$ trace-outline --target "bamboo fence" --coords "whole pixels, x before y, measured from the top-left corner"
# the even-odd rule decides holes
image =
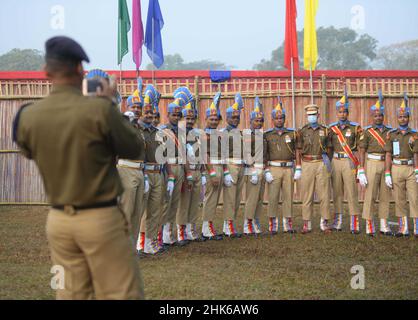
[[[2,183],[0,189],[0,204],[46,204],[47,200],[44,191],[42,181],[33,162],[25,159],[18,153],[17,146],[13,144],[11,136],[13,119],[20,106],[24,103],[44,98],[51,92],[51,84],[45,79],[4,79],[0,78],[0,179]],[[251,76],[251,72],[247,72],[246,76],[235,77],[228,81],[221,83],[213,83],[208,76],[188,76],[167,78],[163,77],[155,79],[153,83],[162,95],[160,103],[160,111],[163,123],[166,122],[166,108],[172,100],[173,91],[180,86],[187,86],[195,95],[200,116],[198,123],[199,128],[204,128],[204,113],[216,92],[222,91],[221,110],[224,119],[227,106],[232,104],[236,92],[240,92],[244,99],[245,107],[240,128],[248,127],[255,95],[261,98],[267,118],[265,129],[271,127],[270,113],[278,101],[277,96],[280,95],[288,112],[287,123],[288,127],[293,122],[291,108],[291,82],[289,77],[261,76]],[[378,89],[381,88],[385,96],[386,120],[388,124],[396,126],[396,109],[399,105],[404,92],[408,92],[411,108],[411,127],[418,128],[418,113],[414,107],[418,104],[418,73],[413,77],[398,76],[395,71],[392,77],[359,77],[347,78],[329,77],[322,75],[314,77],[314,91],[315,103],[321,107],[321,118],[323,123],[328,123],[336,121],[335,104],[343,94],[345,85],[349,92],[351,107],[350,120],[357,122],[364,126],[368,125],[370,120],[369,108],[376,102]],[[296,107],[296,123],[298,128],[305,124],[304,106],[310,103],[309,79],[305,77],[297,77],[295,83]],[[132,77],[125,77],[118,83],[118,89],[124,99],[121,107],[124,112],[126,99],[136,88],[136,79]],[[152,78],[144,78],[145,85],[152,82]],[[299,201],[299,192],[295,193],[295,200]],[[360,200],[364,196],[360,193]]]

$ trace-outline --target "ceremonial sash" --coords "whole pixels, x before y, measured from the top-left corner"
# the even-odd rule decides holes
[[[385,144],[386,144],[383,138],[378,134],[374,128],[370,128],[369,131],[370,133],[376,140],[383,149],[385,148]]]
[[[353,153],[344,136],[340,129],[336,126],[331,127],[331,129],[337,136],[340,144],[344,151],[348,156],[356,167],[357,167],[360,165],[359,161],[355,155]]]

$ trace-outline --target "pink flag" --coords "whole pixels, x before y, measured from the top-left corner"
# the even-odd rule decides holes
[[[142,48],[144,41],[144,33],[142,20],[141,13],[141,0],[132,0],[132,19],[133,27],[132,36],[133,56],[133,60],[136,65],[136,70],[138,71],[142,62]]]

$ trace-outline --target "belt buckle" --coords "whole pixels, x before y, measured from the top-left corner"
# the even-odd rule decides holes
[[[77,212],[76,211],[74,207],[75,206],[69,205],[64,205],[64,209],[63,210],[66,214],[73,215]]]

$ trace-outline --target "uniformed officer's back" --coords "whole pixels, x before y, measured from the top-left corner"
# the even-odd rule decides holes
[[[114,104],[109,99],[94,97],[85,97],[78,88],[67,86],[59,86],[54,88],[50,96],[36,103],[25,108],[21,113],[19,123],[19,139],[27,144],[27,155],[36,161],[44,181],[46,190],[50,201],[53,205],[87,205],[111,200],[117,197],[122,190],[115,165],[115,155],[122,157],[132,157],[136,156],[141,146],[128,122],[124,120]]]

